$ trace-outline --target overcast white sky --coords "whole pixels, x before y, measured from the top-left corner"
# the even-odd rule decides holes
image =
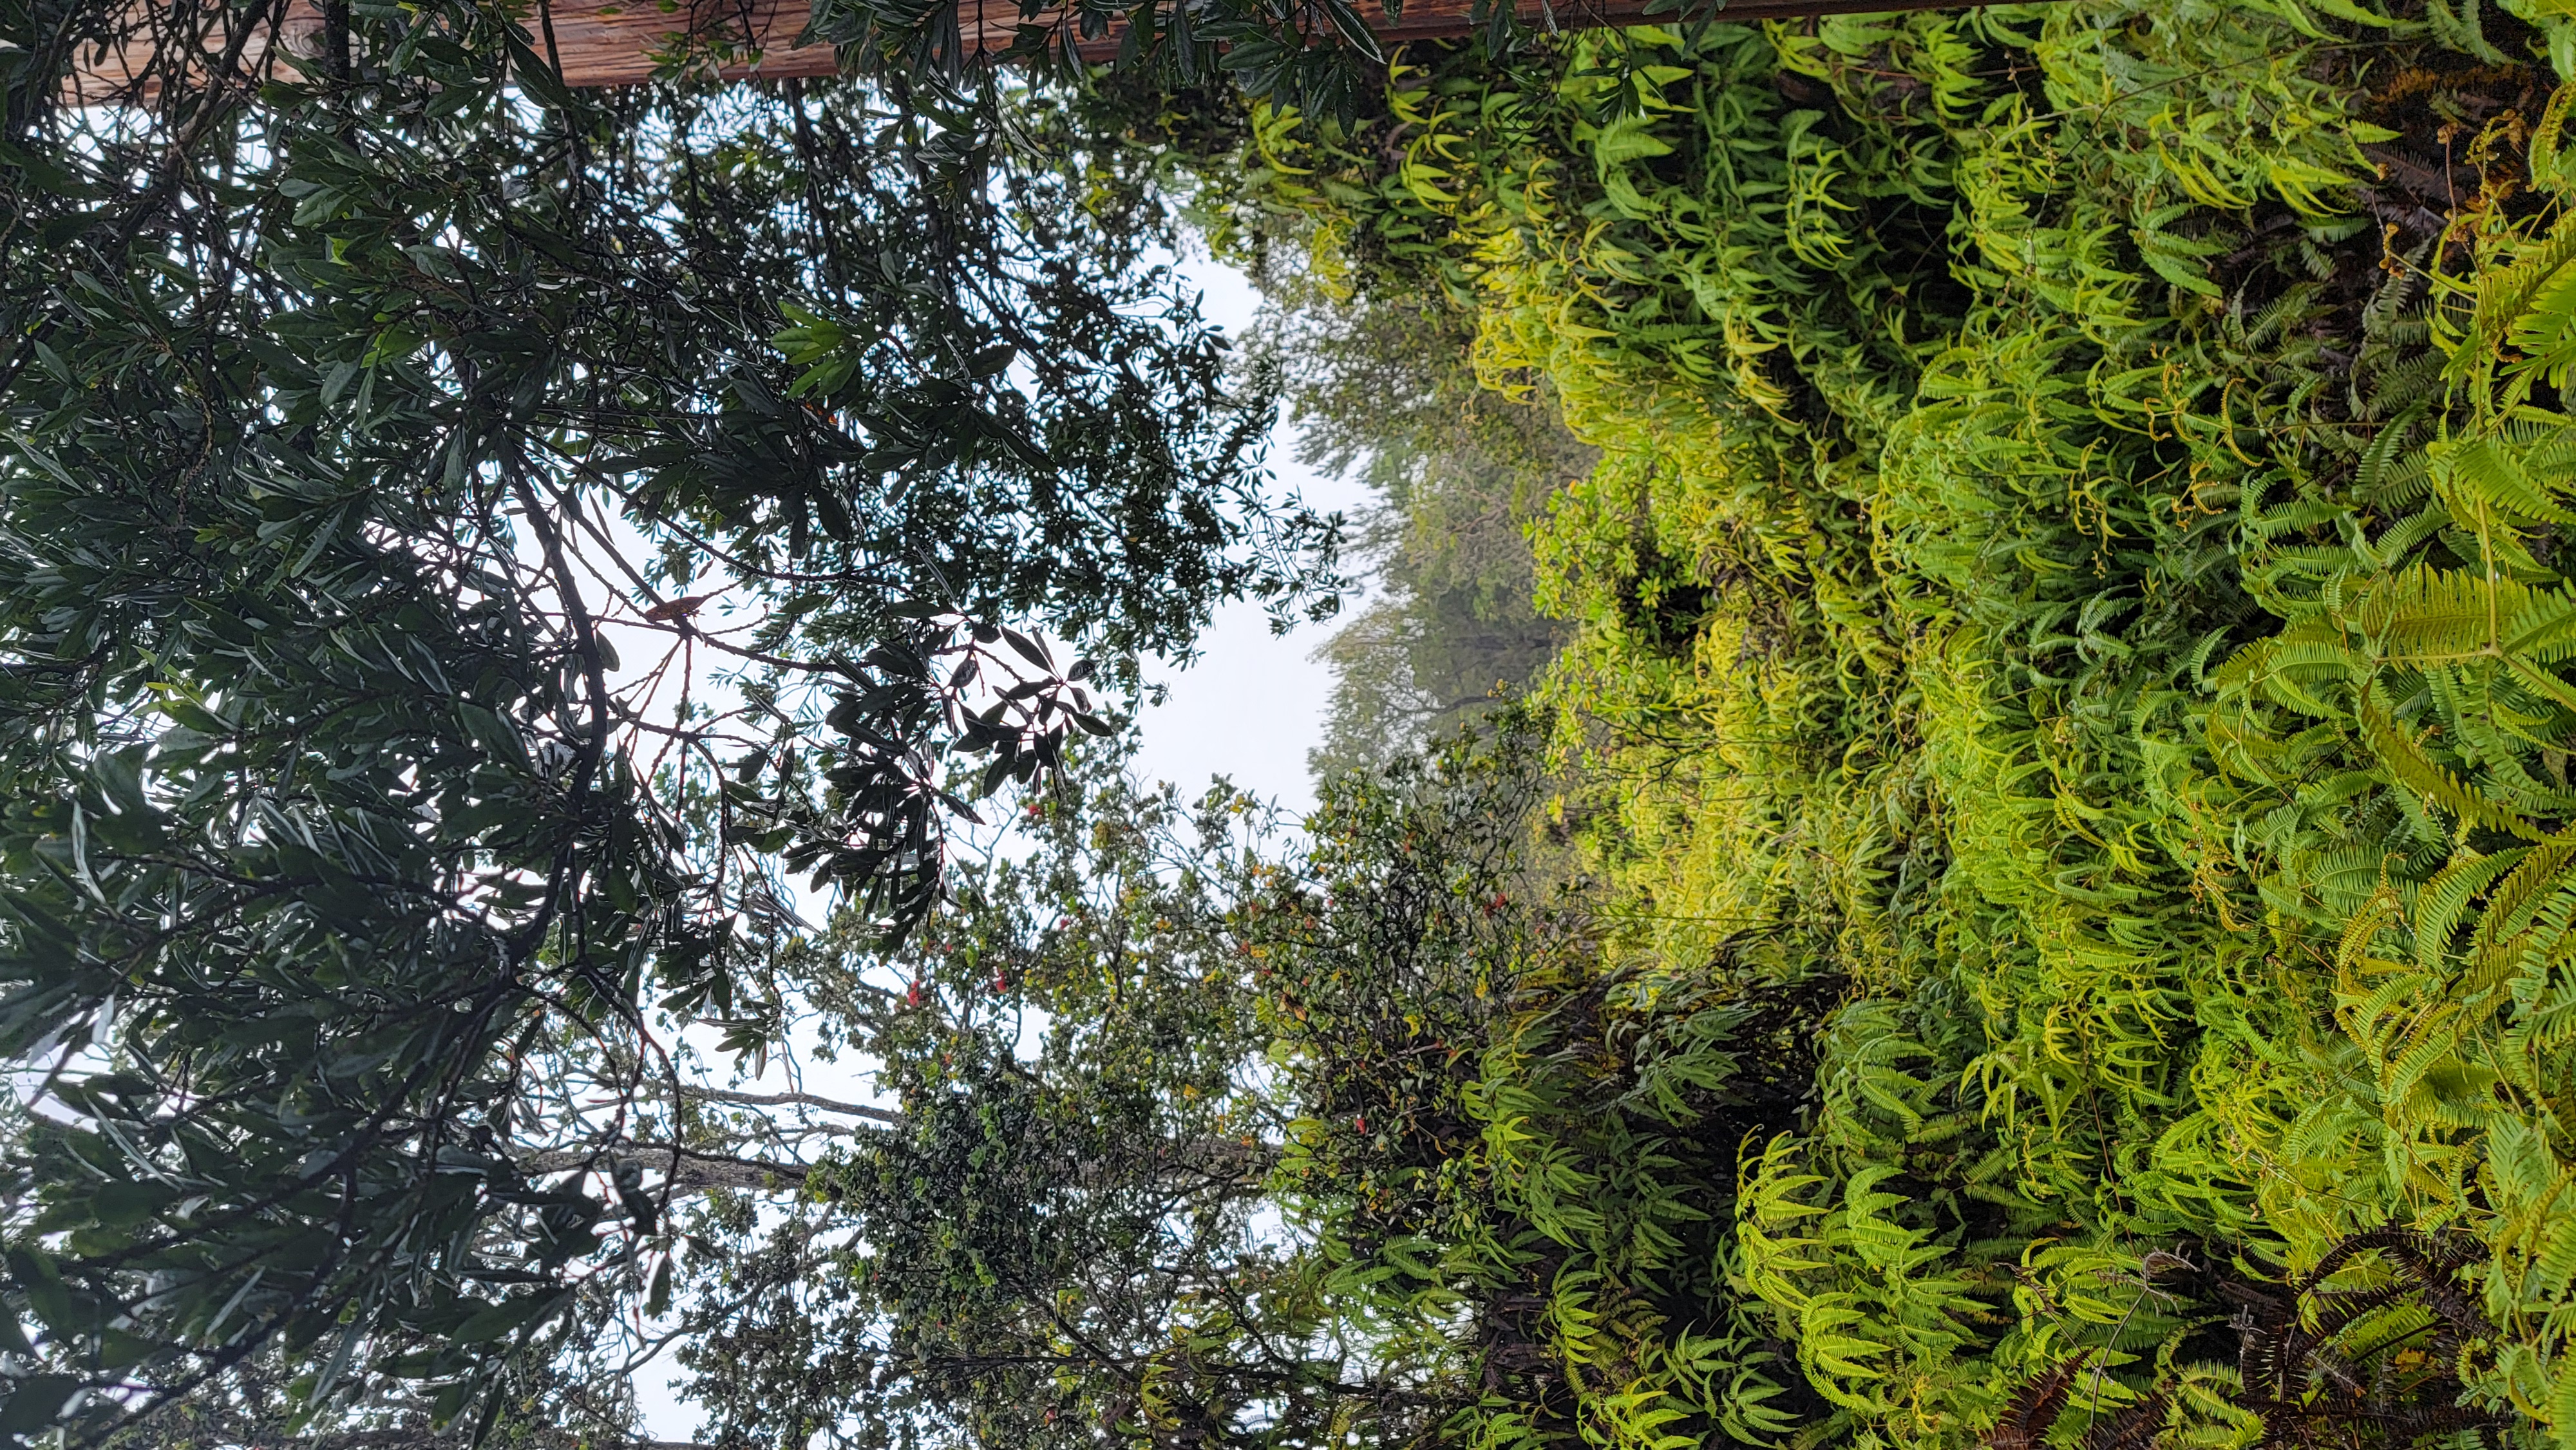
[[[1284,637],[1272,637],[1260,607],[1245,603],[1219,610],[1198,664],[1185,672],[1149,672],[1171,686],[1167,704],[1147,712],[1141,723],[1140,773],[1194,789],[1216,773],[1299,814],[1313,803],[1305,755],[1320,739],[1330,673],[1307,657],[1331,626],[1301,628]],[[1181,270],[1203,290],[1207,317],[1241,336],[1258,309],[1258,294],[1240,273],[1197,257],[1184,262]],[[1355,512],[1367,499],[1363,484],[1320,476],[1296,461],[1285,428],[1275,430],[1270,463],[1281,489],[1298,491],[1314,507]]]

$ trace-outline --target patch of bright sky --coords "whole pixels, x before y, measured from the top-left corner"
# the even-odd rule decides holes
[[[1148,678],[1169,688],[1164,705],[1147,708],[1140,723],[1141,743],[1136,769],[1148,779],[1169,780],[1193,796],[1216,774],[1298,816],[1313,805],[1306,754],[1321,741],[1331,679],[1326,665],[1309,658],[1331,626],[1304,626],[1283,637],[1271,635],[1265,611],[1256,603],[1238,602],[1220,608],[1191,668],[1150,668]],[[1277,487],[1316,508],[1354,516],[1367,501],[1365,484],[1318,473],[1299,462],[1286,426],[1275,426],[1269,463]],[[1199,256],[1181,262],[1182,275],[1203,291],[1205,315],[1239,338],[1248,330],[1259,307],[1259,296],[1242,273]]]

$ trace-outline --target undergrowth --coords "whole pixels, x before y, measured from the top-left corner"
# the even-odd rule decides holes
[[[1258,106],[1240,173],[1201,193],[1221,244],[1346,298],[1434,297],[1471,315],[1485,384],[1549,402],[1600,461],[1533,525],[1537,603],[1574,631],[1538,690],[1565,786],[1547,810],[1604,890],[1594,937],[1501,1008],[1451,1109],[1479,1126],[1451,1172],[1506,1234],[1479,1291],[1517,1307],[1465,1442],[1672,1449],[1705,1441],[1928,1447],[2080,1436],[2105,1419],[2177,1445],[2253,1445],[2268,1433],[2248,1405],[2344,1391],[2248,1382],[2224,1331],[2238,1294],[2365,1291],[2406,1277],[2377,1232],[2455,1235],[2482,1332],[2422,1312],[2417,1386],[2469,1411],[2410,1420],[2425,1434],[2576,1435],[2576,788],[2575,589],[2557,563],[2576,510],[2576,436],[2560,394],[2576,361],[2576,163],[2563,148],[2576,25],[2547,2],[2088,0],[1757,26],[1692,23],[1572,37],[1515,69],[1460,51],[1399,56],[1380,113],[1351,125]],[[1738,1024],[1776,1002],[1812,1002],[1813,1092],[1751,1113],[1707,1105],[1744,1063]],[[2051,1378],[2068,1413],[2033,1427],[2026,1390]]]

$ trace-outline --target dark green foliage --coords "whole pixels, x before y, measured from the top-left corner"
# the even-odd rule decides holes
[[[1728,1206],[1661,1193],[1668,1175],[1705,1181],[1731,1167],[1740,1139],[1798,1122],[1815,1060],[1802,1026],[1831,1002],[1834,983],[1771,984],[1739,965],[1663,982],[1599,981],[1588,900],[1532,858],[1529,827],[1549,785],[1525,720],[1498,736],[1336,779],[1302,847],[1248,821],[1246,803],[1216,791],[1193,814],[1104,777],[1040,806],[1035,857],[994,867],[878,982],[846,940],[817,942],[802,975],[832,988],[833,1040],[866,1055],[904,1106],[899,1128],[865,1134],[808,1180],[813,1200],[780,1225],[720,1206],[698,1221],[704,1290],[686,1357],[719,1436],[782,1446],[819,1431],[846,1445],[1094,1444],[1099,1438],[1279,1446],[1453,1443],[1491,1433],[1574,1434],[1584,1422],[1536,1318],[1554,1295],[1577,1294],[1628,1328],[1684,1323],[1693,1356],[1746,1368],[1767,1354],[1748,1325],[1707,1322]],[[1674,1275],[1665,1298],[1619,1293],[1616,1283],[1654,1265]],[[1686,991],[1693,1008],[1678,1034],[1656,1027],[1652,1003]]]
[[[679,1160],[640,1148],[680,1113],[655,1013],[716,1024],[737,1052],[768,1044],[783,1000],[759,958],[777,931],[780,865],[841,889],[870,928],[902,937],[942,890],[946,751],[990,752],[985,788],[1054,766],[1070,731],[1107,729],[1079,666],[1001,624],[1019,618],[1103,653],[1116,686],[1140,651],[1180,652],[1220,597],[1290,598],[1314,574],[1325,523],[1263,516],[1254,455],[1267,400],[1235,397],[1222,344],[1148,256],[1163,222],[1117,145],[1081,152],[1080,97],[987,86],[943,110],[856,83],[721,92],[670,84],[575,96],[551,77],[542,32],[470,4],[334,9],[330,62],[301,80],[276,68],[251,9],[28,5],[0,8],[7,104],[0,167],[0,1048],[41,1101],[11,1118],[0,1236],[0,1439],[67,1421],[87,1432],[261,1362],[294,1366],[286,1404],[298,1418],[404,1380],[436,1419],[505,1408],[499,1371],[581,1351],[664,1257]],[[71,49],[141,23],[165,40],[123,107],[59,104]],[[710,654],[738,668],[739,708],[692,707],[677,679]],[[725,583],[756,628],[691,617]]]
[[[786,1222],[757,1222],[745,1206],[720,1206],[691,1225],[701,1289],[682,1362],[697,1373],[693,1391],[726,1443],[859,1446],[1090,1445],[1107,1438],[1188,1436],[1211,1443],[1313,1444],[1345,1402],[1403,1405],[1319,1322],[1310,1271],[1261,1213],[1280,1114],[1260,1080],[1263,1028],[1235,907],[1271,870],[1247,851],[1270,831],[1250,801],[1217,791],[1192,807],[1170,792],[1139,796],[1117,776],[1117,756],[1095,759],[1029,809],[1034,855],[962,881],[955,902],[895,960],[875,960],[856,921],[796,950],[788,965],[816,985],[826,1040],[872,1064],[902,1120],[828,1156]]]

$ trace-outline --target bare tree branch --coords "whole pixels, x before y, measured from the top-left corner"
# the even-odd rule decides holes
[[[220,1434],[220,1440],[260,1450],[468,1450],[474,1440],[471,1429],[459,1426],[437,1431],[422,1426],[382,1428],[302,1435],[273,1435],[237,1428]],[[715,1450],[698,1442],[645,1439],[620,1440],[542,1430],[535,1432],[535,1444],[550,1450],[691,1450]]]
[[[898,1127],[907,1124],[906,1116],[899,1112],[843,1102],[801,1092],[765,1094],[695,1087],[682,1088],[683,1096],[694,1100],[742,1106],[803,1106],[840,1114],[855,1116]]]
[[[628,1156],[669,1174],[669,1186],[676,1191],[702,1191],[718,1189],[777,1192],[801,1188],[812,1170],[808,1165],[792,1162],[746,1159],[662,1143],[630,1142],[604,1147],[555,1150],[517,1161],[519,1172],[531,1177],[597,1168],[613,1156]]]

